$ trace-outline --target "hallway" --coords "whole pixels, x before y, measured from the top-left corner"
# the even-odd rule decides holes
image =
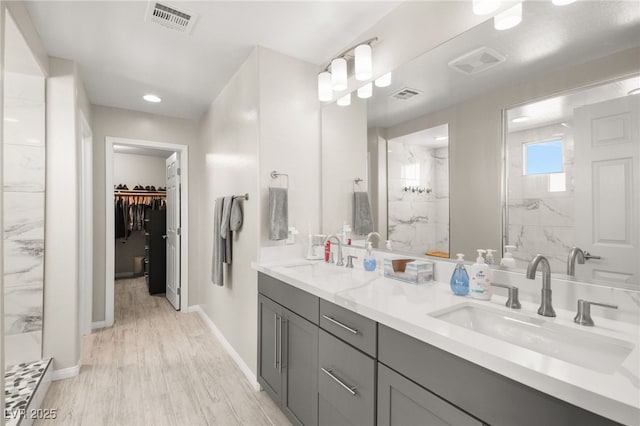
[[[115,325],[111,328],[101,329],[83,338],[83,363],[80,374],[74,378],[53,382],[41,408],[57,409],[57,419],[35,422],[40,425],[206,425],[286,425],[290,423],[264,392],[255,392],[227,353],[196,313],[182,314],[171,307],[164,296],[149,296],[144,278],[115,281]]]

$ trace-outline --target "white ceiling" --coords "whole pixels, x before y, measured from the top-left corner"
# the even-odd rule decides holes
[[[163,3],[200,15],[191,36],[144,20],[148,1],[56,1],[26,2],[27,9],[50,56],[74,60],[79,64],[80,73],[92,103],[172,116],[196,119],[202,115],[256,45],[263,46],[321,66],[400,3],[399,2],[373,1],[173,1]],[[150,92],[164,99],[161,104],[150,104],[142,100],[142,95]]]
[[[465,100],[485,94],[502,87],[513,86],[557,70],[589,61],[626,49],[640,45],[640,7],[638,1],[581,1],[562,7],[553,6],[550,1],[527,1],[523,3],[523,22],[512,30],[502,31],[495,30],[491,19],[426,53],[393,72],[393,84],[385,89],[374,88],[374,96],[368,100],[368,118],[370,127],[387,127],[449,107]],[[473,75],[464,75],[446,66],[450,61],[482,46],[491,47],[508,58],[505,62],[483,72]],[[404,87],[417,89],[423,93],[407,100],[399,100],[389,97]]]

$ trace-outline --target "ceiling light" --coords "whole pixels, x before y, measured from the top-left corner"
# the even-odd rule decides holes
[[[566,128],[570,128],[570,127],[566,122],[562,122],[561,125],[562,126]]]
[[[552,0],[552,3],[557,6],[562,6],[570,4],[575,2],[577,0]]]
[[[520,123],[528,121],[531,118],[527,116],[518,116],[520,117],[516,117],[511,120],[512,123]]]
[[[636,88],[631,90],[626,94],[630,95],[633,95],[640,94],[640,87],[638,88]]]
[[[497,10],[500,5],[500,1],[496,0],[473,0],[473,13],[480,16],[489,14]]]
[[[354,52],[355,56],[355,76],[356,80],[362,81],[369,80],[372,76],[372,53],[371,46],[367,44],[363,44],[356,47]]]
[[[158,103],[162,101],[161,98],[155,95],[151,94],[147,94],[143,96],[143,99],[148,102],[154,103]]]
[[[348,86],[347,65],[346,59],[342,58],[337,58],[332,60],[331,65],[331,77],[332,87],[334,91],[341,91],[346,90]]]
[[[15,118],[11,117],[4,117],[4,121],[7,122],[14,123],[19,122],[19,120]]]
[[[373,93],[373,88],[372,90],[373,84],[369,82],[357,90],[357,96],[362,99],[366,99],[371,97]]]
[[[385,87],[390,86],[392,81],[392,77],[391,72],[390,72],[383,75],[374,81],[376,87]]]
[[[342,97],[337,100],[337,104],[340,106],[349,106],[351,102],[351,93],[348,93],[348,94]]]
[[[318,74],[318,94],[319,100],[324,102],[332,100],[333,95],[331,79],[331,74],[327,70]]]
[[[506,30],[514,27],[518,25],[522,20],[522,3],[519,3],[514,6],[502,12],[494,17],[494,28],[497,30]]]
[[[448,139],[448,136],[441,136],[433,138],[437,141],[443,141]]]

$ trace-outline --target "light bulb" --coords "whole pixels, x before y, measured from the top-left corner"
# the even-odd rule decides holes
[[[147,94],[143,96],[143,99],[148,102],[154,103],[158,103],[161,102],[161,98],[153,94]]]
[[[522,3],[519,3],[514,6],[500,13],[494,17],[494,28],[497,30],[506,30],[514,27],[518,25],[522,20]]]
[[[371,97],[373,93],[373,86],[371,82],[369,82],[357,90],[357,96],[362,99],[366,99]]]
[[[337,104],[340,106],[349,106],[351,103],[351,93],[348,93],[348,94],[342,97],[337,100]]]
[[[331,77],[332,87],[334,91],[339,91],[346,90],[348,85],[347,82],[347,61],[343,58],[337,58],[331,61]]]
[[[356,80],[363,81],[370,79],[372,76],[372,53],[371,46],[367,44],[356,46],[355,51],[355,74]]]
[[[332,100],[333,94],[332,88],[331,75],[327,70],[318,74],[318,94],[319,100],[324,102]]]
[[[390,71],[389,73],[383,75],[377,79],[375,81],[375,86],[378,87],[386,87],[390,85],[391,85],[392,80],[392,76]]]

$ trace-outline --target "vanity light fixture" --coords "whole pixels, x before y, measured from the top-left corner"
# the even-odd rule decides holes
[[[358,98],[365,99],[369,98],[372,96],[373,92],[373,86],[372,82],[368,82],[368,83],[361,87],[357,90],[357,94]]]
[[[373,73],[372,58],[372,50],[371,45],[379,39],[377,37],[373,37],[349,48],[344,51],[331,60],[329,64],[318,75],[318,96],[320,101],[330,101],[333,97],[333,92],[340,92],[348,89],[348,69],[349,71],[348,61],[353,60],[355,78],[359,81],[365,81],[371,79]],[[329,83],[330,87],[326,87]]]
[[[391,85],[392,80],[392,76],[391,72],[389,72],[376,79],[374,83],[376,87],[387,87]]]
[[[552,3],[557,6],[564,6],[575,2],[577,0],[552,0]]]
[[[520,117],[516,117],[511,120],[512,123],[522,123],[527,121],[531,118],[527,116],[518,116]]]
[[[340,98],[337,100],[337,104],[340,106],[349,106],[351,103],[351,93],[349,93],[344,96]]]
[[[147,94],[143,96],[143,99],[148,102],[154,103],[158,103],[162,101],[162,99],[156,95],[152,94]]]
[[[500,0],[473,0],[473,13],[480,16],[489,14],[497,10],[500,5]]]
[[[327,71],[322,71],[318,76],[318,94],[319,100],[324,102],[332,100],[333,96],[333,92],[331,78],[331,74]]]
[[[519,3],[514,6],[500,13],[494,17],[494,28],[497,30],[505,30],[510,29],[518,25],[522,20],[522,3]]]
[[[640,87],[633,89],[628,92],[627,91],[627,95],[635,95],[640,94]]]

